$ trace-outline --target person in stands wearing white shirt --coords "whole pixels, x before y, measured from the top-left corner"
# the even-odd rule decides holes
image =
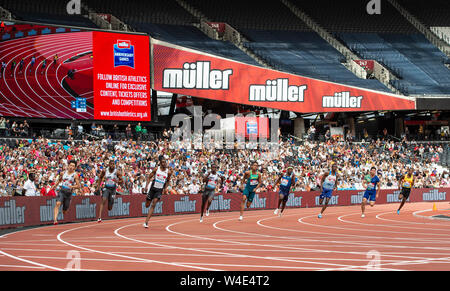
[[[39,192],[37,190],[35,183],[34,184],[35,177],[34,173],[30,173],[28,176],[28,180],[24,183],[23,190],[25,192],[24,195],[27,196],[39,196]]]
[[[200,186],[197,184],[196,180],[193,180],[193,183],[188,186],[189,194],[198,194],[199,190],[200,190]]]

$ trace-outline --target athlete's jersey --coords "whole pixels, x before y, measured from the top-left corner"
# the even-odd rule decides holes
[[[322,186],[324,189],[333,190],[336,184],[337,178],[336,174],[334,175],[333,176],[331,170],[328,176],[327,176],[323,182]]]
[[[402,187],[405,188],[411,188],[413,183],[413,177],[412,175],[409,179],[407,174],[406,176],[405,174],[403,181]]]
[[[208,177],[207,183],[206,185],[206,189],[213,190],[211,189],[215,189],[217,184],[217,180],[219,179],[219,175],[217,173],[215,174],[210,173]]]
[[[289,176],[288,175],[284,176],[281,178],[280,187],[280,192],[285,193],[289,193],[292,183],[293,174]]]
[[[105,172],[105,186],[111,188],[117,187],[116,186],[116,181],[118,177],[116,172],[117,170],[118,169],[114,169],[111,173],[109,170],[109,167],[108,167]]]
[[[252,191],[256,188],[259,183],[259,174],[253,174],[250,170],[250,175],[247,181],[245,188],[246,188]]]
[[[75,178],[76,172],[74,172],[71,174],[70,175],[67,171],[65,172],[64,172],[61,185],[61,188],[65,190],[71,190],[73,186],[75,183]]]
[[[375,192],[377,189],[377,185],[380,181],[380,179],[375,174],[375,176],[370,178],[370,182],[367,185],[367,189],[365,190]]]
[[[160,189],[164,188],[164,186],[167,180],[168,176],[169,168],[166,168],[165,172],[164,170],[163,172],[159,166],[156,172],[152,187],[155,188]]]

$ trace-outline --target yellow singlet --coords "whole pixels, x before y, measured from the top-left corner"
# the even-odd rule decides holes
[[[407,188],[411,188],[412,186],[413,181],[413,177],[412,175],[409,179],[407,174],[406,176],[405,174],[403,181],[402,187]]]

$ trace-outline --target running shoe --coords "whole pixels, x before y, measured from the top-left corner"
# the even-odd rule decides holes
[[[322,218],[322,214],[320,214],[319,213],[318,218]]]
[[[144,228],[148,228],[148,224],[146,223],[144,223],[143,226]]]

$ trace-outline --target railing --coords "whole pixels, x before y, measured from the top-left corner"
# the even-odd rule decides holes
[[[7,10],[0,6],[0,18],[6,20],[11,20],[12,18],[12,14]]]
[[[450,27],[430,27],[430,30],[438,37],[445,42],[450,45]]]
[[[204,33],[209,37],[212,39],[219,40],[221,39],[217,30],[216,30],[212,27],[206,22],[204,21],[200,21],[202,22],[198,25],[193,25],[197,27]]]

